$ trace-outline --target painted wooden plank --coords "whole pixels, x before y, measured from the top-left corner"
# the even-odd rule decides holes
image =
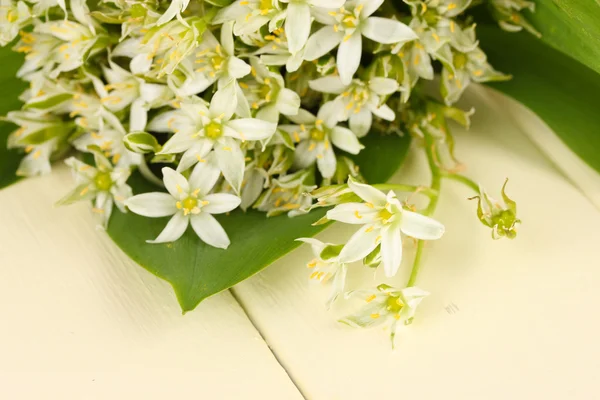
[[[485,184],[492,193],[498,193],[506,176],[510,177],[507,193],[518,202],[520,216],[524,222],[516,240],[492,241],[489,230],[476,220],[475,203],[466,199],[473,194],[459,183],[445,182],[437,216],[448,228],[443,240],[429,244],[418,285],[433,294],[422,302],[414,324],[400,335],[396,351],[391,350],[387,332],[381,329],[357,330],[334,321],[352,309],[348,303],[336,304],[329,313],[323,306],[329,289],[309,286],[305,263],[313,257],[306,245],[234,289],[234,293],[300,389],[310,399],[414,398],[425,399],[587,399],[600,397],[597,379],[600,373],[600,327],[597,305],[600,301],[600,263],[597,256],[600,214],[584,196],[564,178],[515,125],[483,88],[470,90],[468,102],[479,105],[472,129],[467,133],[455,127],[459,158],[468,166],[468,173]],[[349,269],[348,288],[372,287],[384,281],[399,286],[405,284],[409,265],[404,268],[404,276],[385,281],[381,270],[375,273],[357,264]],[[424,158],[412,156],[395,178],[395,182],[428,183]],[[320,235],[324,241],[339,242],[354,230],[336,225]]]
[[[25,181],[0,192],[0,386],[0,399],[157,399],[174,398],[223,399],[255,398],[298,399],[302,397],[230,293],[226,292],[208,300],[195,311],[182,316],[170,287],[129,260],[97,226],[86,204],[54,209],[53,203],[68,190],[72,182],[66,168],[58,168],[51,176]]]

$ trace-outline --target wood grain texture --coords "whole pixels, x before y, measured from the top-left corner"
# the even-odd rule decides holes
[[[466,199],[473,193],[456,182],[444,182],[442,198],[436,216],[448,228],[444,239],[428,245],[418,285],[433,294],[422,302],[414,324],[400,334],[396,351],[391,351],[388,334],[381,329],[359,330],[336,323],[336,318],[353,309],[350,304],[337,304],[329,313],[324,306],[329,288],[310,288],[305,263],[313,257],[307,245],[303,246],[258,275],[235,287],[234,293],[300,389],[310,399],[414,398],[423,399],[587,399],[600,397],[597,379],[600,373],[600,318],[596,308],[599,301],[600,265],[597,255],[600,212],[541,154],[483,88],[469,90],[467,101],[478,106],[470,133],[455,127],[458,156],[468,167],[468,174],[482,182],[496,198],[505,177],[510,177],[507,193],[517,201],[523,224],[516,240],[492,241],[489,230],[478,222],[475,215],[476,204]],[[358,265],[349,268],[348,288],[372,287],[383,281],[400,286],[406,282],[409,266],[407,262],[402,276],[389,280]],[[429,182],[423,157],[411,157],[394,180],[398,182],[418,183]],[[335,225],[320,235],[321,240],[339,242],[354,231],[351,227]],[[408,240],[405,247],[407,261],[412,247]]]
[[[302,397],[229,292],[225,292],[206,301],[195,311],[183,317],[170,286],[134,264],[113,244],[104,232],[96,228],[97,223],[85,203],[58,209],[52,205],[69,189],[72,181],[66,168],[58,167],[51,176],[27,180],[0,192],[0,395],[1,399],[159,399],[174,398],[229,399],[249,398],[298,399]]]

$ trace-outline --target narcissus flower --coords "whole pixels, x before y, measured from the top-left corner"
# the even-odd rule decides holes
[[[164,184],[169,193],[159,192],[145,193],[131,197],[125,203],[129,210],[137,214],[152,218],[172,216],[165,228],[155,240],[148,240],[147,243],[159,243],[172,242],[180,238],[190,224],[195,232],[202,241],[214,247],[226,249],[230,243],[228,236],[220,224],[212,215],[226,213],[236,208],[240,203],[240,198],[232,194],[220,193],[210,193],[220,175],[219,171],[209,159],[206,163],[199,163],[194,169],[188,180],[183,175],[168,167],[162,169]]]

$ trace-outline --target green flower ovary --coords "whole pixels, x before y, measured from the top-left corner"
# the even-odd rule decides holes
[[[310,131],[310,138],[313,140],[318,141],[322,141],[326,138],[326,134],[325,130],[321,128],[321,129],[315,126]]]
[[[399,297],[390,295],[386,300],[386,310],[387,310],[393,313],[398,313],[403,307],[404,306]]]
[[[216,139],[222,136],[223,132],[223,127],[221,123],[215,121],[211,121],[210,123],[205,126],[205,136],[208,138],[212,139]]]
[[[198,205],[198,201],[196,198],[192,197],[189,197],[182,201],[182,207],[187,210],[190,211],[192,211]]]
[[[98,172],[94,178],[94,184],[99,191],[108,191],[112,187],[113,183],[111,176],[109,172]]]

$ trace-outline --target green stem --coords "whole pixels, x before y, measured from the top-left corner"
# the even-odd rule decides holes
[[[437,206],[439,199],[439,195],[441,187],[442,177],[442,172],[436,162],[436,158],[434,152],[434,140],[427,132],[425,135],[425,149],[432,176],[431,183],[431,188],[437,195],[430,197],[430,202],[425,210],[423,214],[430,217],[434,212]],[[424,241],[420,240],[417,243],[417,247],[414,261],[413,262],[413,267],[407,284],[407,288],[415,285],[420,270],[424,245]]]
[[[382,191],[395,190],[406,192],[411,192],[420,193],[427,196],[431,198],[438,195],[438,192],[431,188],[422,186],[418,186],[401,184],[391,184],[385,183],[387,184],[375,184],[371,186]]]
[[[445,172],[442,172],[442,176],[445,178],[453,180],[461,183],[465,185],[470,188],[478,194],[480,192],[478,184],[469,178],[463,175]]]
[[[424,245],[424,241],[418,240],[417,247],[414,261],[413,266],[409,279],[407,283],[407,287],[414,286],[420,269],[421,264],[421,260],[423,252]]]

